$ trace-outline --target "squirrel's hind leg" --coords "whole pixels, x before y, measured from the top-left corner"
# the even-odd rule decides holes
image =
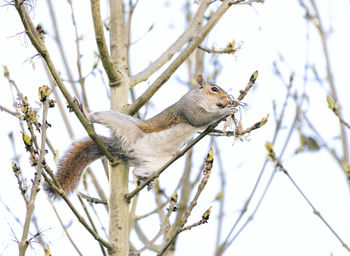
[[[125,125],[125,123],[129,123],[133,125],[133,126],[137,126],[139,122],[140,121],[135,118],[127,115],[116,111],[101,111],[99,112],[95,112],[87,113],[87,118],[90,122],[94,123],[98,123],[106,126],[111,128],[113,128],[109,126],[117,125],[121,125],[119,124]]]
[[[114,111],[102,111],[100,112],[92,112],[88,114],[88,120],[93,123],[98,123],[103,125],[109,128],[114,135],[122,138],[124,142],[134,144],[137,140],[141,138],[145,135],[138,125],[140,120],[122,113]]]

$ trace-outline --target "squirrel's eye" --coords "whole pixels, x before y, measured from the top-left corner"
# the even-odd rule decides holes
[[[216,87],[212,87],[211,90],[214,92],[218,92],[220,90]]]

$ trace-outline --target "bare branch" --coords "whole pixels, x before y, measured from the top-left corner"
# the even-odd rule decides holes
[[[92,14],[96,41],[99,53],[102,63],[107,75],[109,80],[109,84],[111,87],[120,85],[119,84],[120,76],[113,65],[107,46],[107,45],[104,34],[102,20],[100,10],[100,1],[98,0],[92,0],[90,1],[91,5],[91,12]]]
[[[158,70],[172,58],[176,52],[180,50],[183,45],[187,42],[191,40],[196,32],[201,27],[204,14],[212,0],[206,0],[201,2],[196,13],[193,18],[191,23],[187,29],[160,57],[149,65],[146,69],[131,78],[131,87],[141,82],[146,80],[154,73]]]
[[[132,115],[136,113],[158,90],[190,55],[203,41],[209,33],[214,27],[220,19],[230,7],[231,5],[236,4],[242,2],[242,0],[233,1],[231,0],[225,0],[218,9],[211,17],[204,27],[198,32],[188,45],[165,70],[149,87],[133,104],[128,110],[128,114]]]

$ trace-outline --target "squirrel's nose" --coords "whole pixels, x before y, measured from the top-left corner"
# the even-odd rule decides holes
[[[233,96],[231,95],[229,95],[229,105],[233,105],[235,101]]]

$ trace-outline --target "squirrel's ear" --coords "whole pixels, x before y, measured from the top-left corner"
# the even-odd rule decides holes
[[[196,82],[197,80],[197,82],[200,86],[201,89],[206,82],[202,74],[199,74],[197,77]]]

